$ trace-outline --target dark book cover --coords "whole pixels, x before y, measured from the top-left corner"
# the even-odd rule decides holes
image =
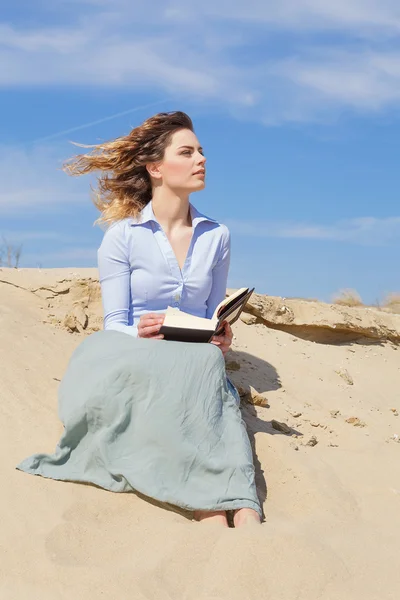
[[[214,329],[209,330],[186,328],[177,327],[163,326],[162,331],[165,340],[170,341],[190,342],[197,343],[205,343],[209,342],[214,334]]]
[[[223,322],[226,321],[232,325],[239,317],[246,303],[254,291],[254,287],[249,291],[247,287],[245,292],[240,296],[227,303],[219,312],[219,319],[217,324],[214,329],[211,323],[216,321],[210,321],[210,328],[204,329],[200,329],[195,327],[183,326],[182,327],[165,324],[160,328],[160,333],[164,335],[164,339],[168,341],[178,341],[200,343],[206,343],[211,341],[212,337],[223,333]]]

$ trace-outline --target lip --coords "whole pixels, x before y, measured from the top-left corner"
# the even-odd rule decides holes
[[[200,175],[205,176],[205,170],[200,170],[196,172],[192,175]]]

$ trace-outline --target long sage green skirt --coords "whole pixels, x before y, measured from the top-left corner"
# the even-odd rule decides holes
[[[160,501],[189,510],[228,510],[246,507],[254,509],[261,515],[261,509],[257,495],[251,447],[240,411],[238,393],[226,376],[224,359],[219,348],[211,344],[197,344],[134,338],[124,333],[109,330],[97,332],[84,339],[72,355],[59,388],[59,415],[65,429],[53,455],[36,454],[22,461],[17,468],[23,471],[53,479],[90,483],[115,492],[135,491]]]

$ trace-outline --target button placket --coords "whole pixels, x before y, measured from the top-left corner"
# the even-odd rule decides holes
[[[169,267],[171,274],[177,280],[178,287],[172,297],[172,307],[179,308],[182,299],[183,289],[190,270],[192,256],[195,239],[196,227],[194,227],[187,255],[183,266],[181,270],[171,244],[163,229],[156,220],[152,224],[153,231],[160,249]]]
[[[173,296],[173,306],[179,309],[182,298],[183,287],[183,283],[182,282],[176,290]]]
[[[161,252],[168,266],[173,277],[177,279],[178,282],[181,282],[182,276],[180,269],[173,251],[168,239],[161,227],[156,221],[152,225],[153,232],[159,246]]]
[[[183,275],[171,245],[164,231],[158,223],[152,224],[153,231],[161,252],[162,253],[172,275],[176,281],[175,291],[171,295],[171,306],[175,308],[179,308],[182,296],[183,282]]]

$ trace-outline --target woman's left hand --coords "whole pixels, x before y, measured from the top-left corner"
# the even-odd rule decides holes
[[[223,322],[224,330],[222,334],[217,336],[213,336],[211,343],[218,346],[221,350],[224,356],[229,350],[232,343],[233,333],[230,324],[227,322]]]

